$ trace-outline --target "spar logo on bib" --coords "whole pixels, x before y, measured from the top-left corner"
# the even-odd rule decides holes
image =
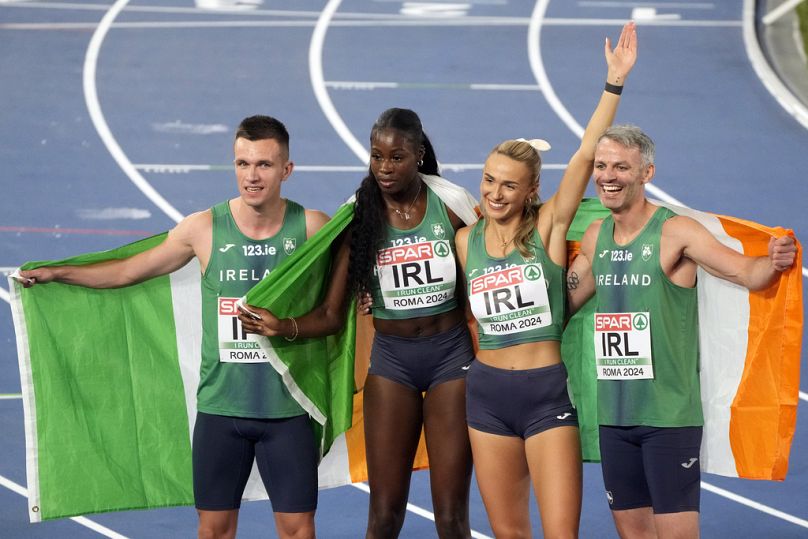
[[[542,271],[540,266],[534,265],[525,266],[524,275],[527,280],[534,281],[539,280],[542,276]]]
[[[653,365],[651,344],[650,317],[648,312],[628,312],[624,313],[595,313],[594,324],[594,334],[595,356],[599,379],[627,380],[653,378]]]
[[[469,299],[471,307],[483,333],[491,335],[513,334],[540,328],[550,325],[552,321],[546,284],[541,264],[529,264],[522,266],[514,266],[501,270],[488,273],[470,280],[469,287]]]

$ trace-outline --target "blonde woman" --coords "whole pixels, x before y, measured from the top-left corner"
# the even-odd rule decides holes
[[[479,352],[467,375],[467,419],[477,479],[495,537],[530,537],[529,490],[531,482],[537,498],[545,537],[577,537],[581,503],[581,461],[576,412],[567,394],[567,375],[559,349],[565,313],[566,236],[592,171],[596,140],[613,121],[625,79],[635,62],[637,50],[636,28],[632,22],[625,25],[614,50],[606,39],[605,54],[608,70],[606,87],[584,133],[581,145],[571,158],[557,193],[542,204],[539,198],[541,152],[549,150],[549,144],[540,140],[508,140],[495,147],[486,160],[480,189],[483,218],[476,224],[459,230],[456,237],[457,254],[466,276],[470,306],[478,322]]]

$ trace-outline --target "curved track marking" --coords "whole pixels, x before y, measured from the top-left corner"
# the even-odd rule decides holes
[[[369,154],[362,143],[354,136],[337,111],[328,93],[324,80],[322,66],[322,53],[325,36],[335,12],[341,4],[341,0],[329,0],[316,22],[309,48],[309,72],[312,86],[316,99],[327,119],[340,137],[354,154],[366,165],[369,161]]]
[[[99,51],[112,23],[129,0],[118,0],[106,13],[99,23],[89,43],[83,68],[83,86],[86,105],[94,126],[106,147],[116,162],[136,187],[173,221],[179,222],[184,216],[158,193],[143,177],[132,164],[112,134],[102,112],[98,98],[96,84],[96,71]]]

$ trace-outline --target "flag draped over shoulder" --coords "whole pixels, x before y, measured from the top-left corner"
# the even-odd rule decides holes
[[[801,260],[801,248],[798,243],[796,264],[767,289],[755,292],[714,277],[700,268],[697,277],[699,316],[700,376],[705,425],[701,453],[701,468],[706,472],[751,479],[783,480],[786,474],[791,443],[796,423],[801,343],[803,322]],[[569,372],[571,389],[579,414],[584,460],[598,461],[596,386],[593,341],[593,299],[570,320],[563,338],[562,353]],[[679,214],[688,216],[700,222],[723,244],[750,256],[766,256],[770,237],[793,233],[781,228],[771,228],[734,218],[706,213],[654,201]],[[568,235],[573,253],[588,224],[609,214],[596,200],[584,200]]]
[[[201,354],[201,301],[199,269],[192,264],[174,273],[120,289],[99,290],[54,283],[24,289],[13,277],[9,281],[24,405],[29,516],[32,522],[92,513],[193,504],[191,446]],[[291,344],[282,339],[263,340],[263,346],[294,396],[312,417],[324,456],[319,468],[320,487],[341,485],[366,479],[361,414],[361,392],[355,395],[354,355],[369,356],[369,316],[357,324],[349,323],[340,334],[324,339],[302,339]],[[319,303],[329,271],[331,245],[353,217],[352,204],[345,204],[334,218],[246,296],[247,301],[286,316],[303,314]],[[26,263],[23,269],[45,266],[88,264],[132,256],[164,241],[165,233],[112,250],[55,261]],[[423,179],[463,220],[476,219],[473,198],[464,190],[437,176]],[[245,500],[267,498],[255,465],[244,493]],[[426,466],[422,447],[415,467]],[[348,313],[351,321],[356,319],[353,306]]]

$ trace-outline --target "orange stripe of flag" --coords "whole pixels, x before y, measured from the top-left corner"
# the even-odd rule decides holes
[[[743,374],[731,407],[730,441],[739,477],[753,479],[784,480],[787,471],[790,447],[796,423],[803,318],[802,301],[801,246],[797,243],[798,252],[794,267],[782,274],[779,280],[766,289],[749,293],[750,309],[747,352]],[[767,256],[770,237],[794,233],[781,228],[771,228],[737,218],[718,216],[726,232],[741,242],[746,256]]]

